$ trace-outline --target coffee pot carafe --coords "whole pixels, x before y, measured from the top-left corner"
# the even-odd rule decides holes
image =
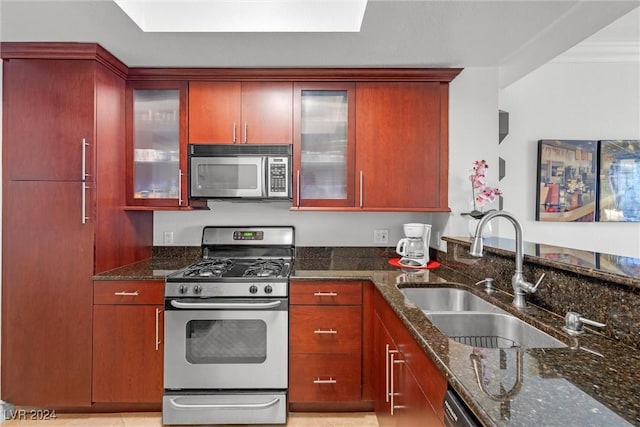
[[[411,267],[422,267],[426,266],[429,260],[429,247],[431,228],[431,224],[412,223],[404,224],[403,229],[406,237],[401,239],[396,246],[396,252],[403,257],[399,261],[400,265]]]

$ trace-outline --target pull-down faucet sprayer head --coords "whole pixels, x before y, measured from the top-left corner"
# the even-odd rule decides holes
[[[470,251],[470,255],[476,257],[482,257],[483,255],[483,242],[480,234],[476,228],[476,235],[475,235],[471,244]]]

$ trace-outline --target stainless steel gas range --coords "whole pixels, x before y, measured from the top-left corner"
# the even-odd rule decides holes
[[[288,314],[289,276],[294,264],[294,227],[259,227],[204,227],[202,239],[202,260],[167,277],[165,285],[165,322],[163,424],[262,424],[286,422],[286,399],[288,370]]]

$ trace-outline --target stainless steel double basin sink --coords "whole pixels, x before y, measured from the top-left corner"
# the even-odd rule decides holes
[[[399,289],[413,305],[422,310],[435,327],[448,337],[460,343],[476,347],[491,348],[509,348],[513,347],[536,348],[552,348],[567,347],[563,342],[510,314],[493,304],[463,289],[441,287],[417,287]]]

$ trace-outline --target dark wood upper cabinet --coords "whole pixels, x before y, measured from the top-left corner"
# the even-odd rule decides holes
[[[313,82],[309,83],[295,83],[294,88],[294,183],[294,207],[330,207],[337,208],[353,207],[355,203],[355,152],[356,148],[355,127],[355,83],[341,83]]]
[[[94,82],[96,74],[94,61],[88,60],[77,61],[33,59],[13,59],[4,62],[3,107],[3,127],[10,144],[3,144],[4,178],[18,180],[57,180],[80,181],[84,163],[89,180],[94,178],[95,143],[94,126]]]
[[[189,143],[239,143],[242,137],[241,132],[242,121],[241,116],[242,107],[241,100],[241,82],[207,82],[191,81],[189,85],[189,126],[188,139]]]
[[[176,81],[164,82],[136,82],[127,83],[126,98],[127,111],[126,170],[127,180],[126,191],[128,208],[136,207],[153,209],[158,208],[185,208],[189,206],[187,193],[188,175],[186,134],[187,110],[187,82]]]
[[[293,84],[289,82],[242,82],[242,118],[244,143],[262,143],[291,144],[293,140],[292,134],[293,130],[293,106]]]
[[[448,174],[447,103],[448,86],[437,82],[382,83],[368,82],[357,84],[356,97],[356,170],[358,175],[357,198],[363,209],[447,210]]]
[[[292,110],[293,96],[291,82],[227,82],[191,81],[189,85],[189,143],[251,143],[292,144]]]

